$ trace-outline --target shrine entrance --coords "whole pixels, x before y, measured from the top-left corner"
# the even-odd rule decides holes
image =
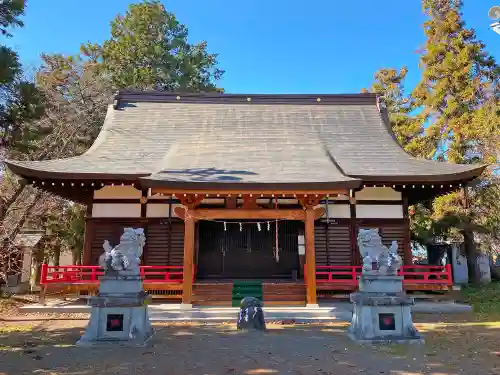
[[[276,239],[276,221],[258,221],[258,225],[255,220],[251,222],[241,221],[226,221],[225,226],[223,222],[205,221],[199,221],[197,267],[196,278],[201,279],[281,279],[290,280],[300,274],[300,266],[298,250],[298,236],[304,225],[302,221],[294,221],[284,220],[278,221],[278,235]],[[276,241],[279,245],[276,253]]]

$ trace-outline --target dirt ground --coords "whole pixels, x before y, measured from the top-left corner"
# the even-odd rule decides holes
[[[487,321],[471,314],[442,316],[428,315],[415,315],[415,320],[426,341],[425,345],[362,346],[352,343],[346,335],[346,323],[316,325],[270,324],[268,333],[241,333],[231,324],[207,325],[177,324],[155,324],[156,333],[148,348],[82,348],[74,346],[87,323],[86,316],[66,316],[54,321],[54,316],[21,316],[14,313],[14,309],[4,309],[0,323],[0,375],[38,374],[43,375],[132,374],[171,375],[184,374],[209,375],[224,374],[289,374],[298,375],[321,374],[391,374],[406,375],[429,374],[440,375],[463,374],[473,375],[500,374],[500,321]]]

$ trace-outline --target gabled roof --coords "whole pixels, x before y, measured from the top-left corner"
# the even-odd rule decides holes
[[[178,187],[240,186],[244,184],[261,187],[265,186],[326,189],[339,187],[355,188],[365,181],[390,183],[467,181],[480,175],[485,166],[460,165],[417,159],[405,153],[395,140],[384,121],[376,95],[367,93],[347,95],[249,95],[152,93],[120,92],[114,106],[110,106],[101,132],[92,147],[81,156],[65,159],[34,162],[7,161],[7,165],[13,172],[26,178],[91,180],[139,180],[143,187],[163,185]]]

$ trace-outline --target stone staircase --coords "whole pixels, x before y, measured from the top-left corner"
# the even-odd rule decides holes
[[[302,283],[296,283],[292,282],[288,283],[271,283],[267,282],[263,284],[263,304],[265,307],[272,306],[305,306],[306,302],[306,294],[305,285]]]
[[[231,306],[232,301],[232,297],[233,283],[195,283],[193,286],[193,297],[192,303],[196,306]]]

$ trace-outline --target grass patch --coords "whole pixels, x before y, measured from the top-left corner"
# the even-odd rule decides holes
[[[33,326],[29,325],[16,325],[8,324],[10,325],[0,326],[0,334],[17,333],[21,333],[30,332],[33,330]]]
[[[492,317],[500,318],[500,282],[491,282],[493,283],[475,286],[468,286],[463,289],[464,298],[464,302],[469,304],[473,307],[473,311],[483,317],[487,317],[494,318]]]

